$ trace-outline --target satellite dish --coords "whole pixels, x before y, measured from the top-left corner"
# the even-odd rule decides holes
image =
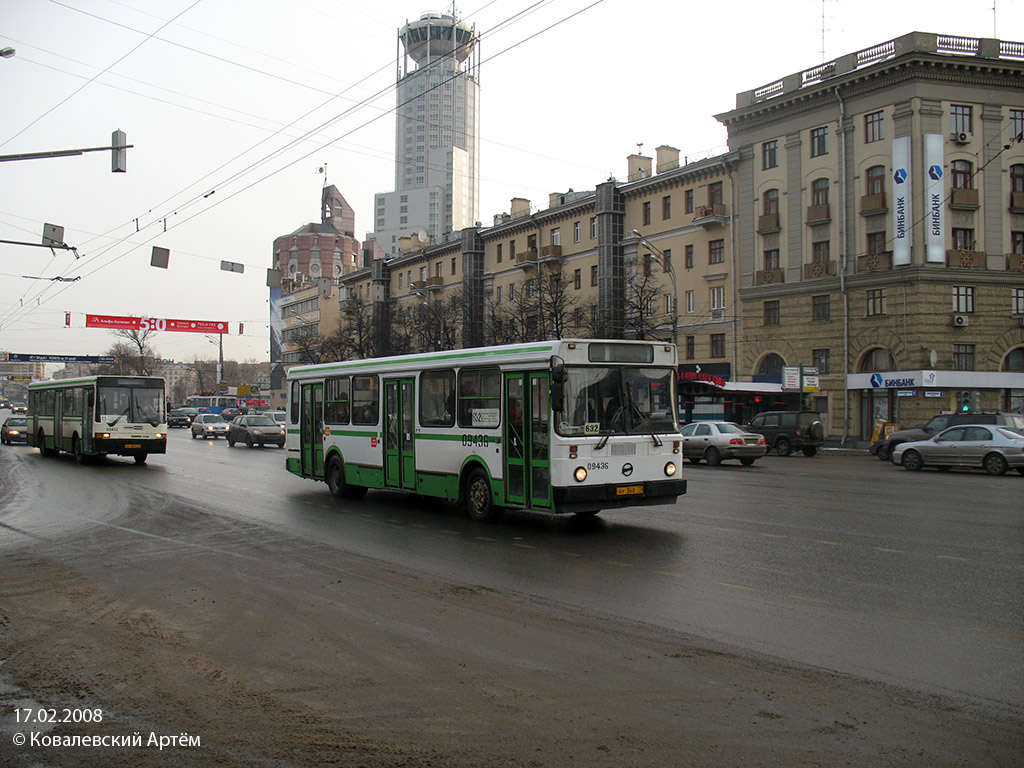
[[[428,243],[428,236],[426,231],[422,229],[416,231],[415,236],[419,242],[424,243]]]

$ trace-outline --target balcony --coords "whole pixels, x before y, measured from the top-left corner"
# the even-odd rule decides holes
[[[857,272],[888,270],[892,269],[892,252],[882,252],[880,253],[868,254],[857,257]]]
[[[697,207],[694,216],[693,223],[708,229],[715,227],[723,227],[727,224],[728,216],[727,207],[721,203],[715,203]]]
[[[755,271],[755,286],[763,285],[784,283],[785,274],[783,269],[779,268]]]
[[[759,216],[758,221],[757,232],[762,235],[775,233],[781,231],[779,216],[777,212],[764,214]]]
[[[805,280],[822,278],[824,277],[833,276],[837,275],[837,262],[833,260],[822,262],[813,262],[809,264],[805,264],[803,268],[803,277]]]
[[[539,256],[542,260],[553,259],[561,259],[562,253],[562,249],[561,245],[547,245],[541,247]]]
[[[813,225],[827,223],[831,221],[830,207],[827,203],[825,204],[808,206],[806,214],[806,221],[807,225]]]
[[[1011,192],[1009,208],[1009,212],[1017,214],[1024,214],[1024,192]]]
[[[968,250],[947,250],[946,255],[946,264],[947,268],[987,269],[986,257],[984,252]]]
[[[860,202],[860,215],[865,216],[870,216],[883,214],[888,212],[886,196],[884,192],[882,193],[861,196]]]
[[[433,291],[442,290],[444,283],[443,277],[438,275],[438,276],[429,277],[425,282],[425,287],[427,291]]]
[[[950,208],[956,210],[977,210],[979,207],[979,194],[977,189],[965,188],[953,188],[950,200]]]
[[[1024,272],[1024,254],[1006,254],[1006,269],[1009,271],[1017,271]]]
[[[516,265],[524,267],[535,266],[538,258],[538,254],[536,250],[528,250],[516,254]]]
[[[427,284],[425,280],[411,282],[409,286],[409,291],[412,293],[425,290]]]

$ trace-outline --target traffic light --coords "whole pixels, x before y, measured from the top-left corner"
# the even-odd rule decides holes
[[[127,148],[125,131],[115,130],[112,134],[111,140],[112,142],[112,172],[117,173],[122,173],[126,172],[126,150]]]
[[[971,407],[971,392],[967,391],[959,391],[957,394],[957,410],[963,412],[969,411]]]
[[[981,411],[981,391],[972,391],[970,405],[971,403],[971,410],[976,411]]]

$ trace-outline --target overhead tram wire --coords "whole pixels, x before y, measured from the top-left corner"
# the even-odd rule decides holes
[[[314,150],[226,196],[220,198],[211,205],[196,213],[171,225],[171,228],[176,228],[276,175],[287,168],[307,159],[317,152],[322,151],[322,146]],[[595,0],[589,4],[528,36],[508,46],[497,53],[481,61],[481,64],[495,59],[601,4],[605,0]],[[134,244],[127,251],[105,262],[89,272],[82,274],[83,279],[94,274],[128,255],[139,247],[147,244],[164,232],[160,232],[139,244]],[[390,109],[339,136],[325,146],[328,146],[371,124],[386,115],[397,111],[404,103]],[[542,0],[497,25],[491,32],[498,29],[515,19],[540,6],[548,4],[552,0]],[[394,87],[389,87],[368,98],[354,108],[358,108]],[[252,164],[247,170],[252,169],[268,162],[279,152],[275,152],[262,161]],[[52,301],[71,285],[58,288],[46,301]],[[17,315],[8,322],[16,322],[26,315],[31,313],[34,307],[26,307],[27,312],[21,315]],[[449,78],[430,88],[427,92],[442,87],[454,78]],[[347,115],[348,111],[324,124],[329,125]],[[184,207],[204,198],[198,195]],[[158,217],[149,227],[156,224],[163,219]],[[45,287],[41,293],[48,291],[52,284]],[[93,260],[102,257],[102,253],[92,257]],[[80,269],[86,264],[80,263],[76,266]],[[319,127],[306,134],[320,131]],[[180,208],[167,216],[179,212]],[[237,173],[231,178],[237,178]]]

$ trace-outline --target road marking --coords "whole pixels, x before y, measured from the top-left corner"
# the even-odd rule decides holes
[[[527,549],[534,549],[538,548],[534,545],[531,545],[517,542],[513,542],[512,545],[516,547]]]
[[[801,601],[808,602],[818,604],[827,604],[830,602],[824,599],[808,596],[796,594],[790,596],[793,598]]]
[[[963,562],[969,562],[968,558],[955,556],[950,556],[938,555],[936,556],[938,559],[942,559],[953,560]]]
[[[738,584],[719,582],[719,585],[724,587],[744,590],[749,591],[756,591],[756,588],[750,586]]]
[[[478,540],[492,542],[497,542],[498,540],[494,538],[492,538],[481,536],[474,537]]]
[[[880,552],[897,553],[902,553],[903,550],[879,547],[875,547],[876,550]]]
[[[557,551],[556,553],[564,556],[573,557],[583,557],[583,555],[579,553],[566,551]]]
[[[684,574],[674,572],[655,570],[654,573],[665,576],[683,578]]]
[[[972,627],[972,630],[992,634],[1009,637],[1020,639],[1024,639],[1024,634],[1019,634],[1000,630],[981,627]]]

